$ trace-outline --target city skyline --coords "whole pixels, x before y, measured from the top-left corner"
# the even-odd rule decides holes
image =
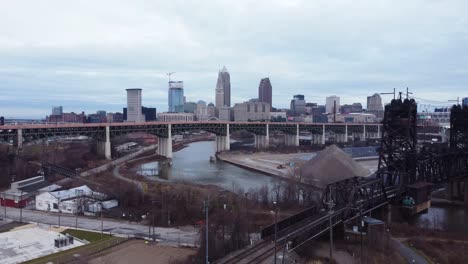
[[[358,102],[365,106],[367,96],[380,92],[403,91],[408,87],[417,97],[432,100],[434,105],[450,105],[445,101],[464,97],[468,80],[468,56],[464,50],[468,43],[468,22],[463,17],[468,4],[462,1],[397,3],[393,1],[335,3],[308,1],[258,1],[254,3],[218,3],[209,1],[197,3],[171,3],[143,1],[137,3],[91,2],[65,4],[59,1],[49,1],[48,5],[32,2],[26,10],[20,2],[0,2],[0,113],[6,117],[41,117],[49,113],[52,106],[62,104],[67,111],[88,112],[104,109],[112,112],[119,111],[126,101],[123,90],[130,87],[140,87],[145,90],[144,105],[163,109],[167,108],[167,72],[176,71],[174,78],[185,81],[187,101],[215,102],[214,93],[217,72],[224,64],[228,65],[231,76],[231,104],[255,98],[259,80],[268,75],[274,84],[273,97],[274,107],[287,108],[293,94],[304,94],[309,102],[324,103],[325,97],[334,94],[340,96],[342,105]],[[232,10],[223,17],[226,23],[219,23],[213,14],[217,10]],[[392,97],[387,95],[381,98],[385,105]]]

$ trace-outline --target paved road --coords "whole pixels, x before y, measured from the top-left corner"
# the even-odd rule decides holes
[[[156,237],[160,239],[162,243],[176,245],[183,243],[192,244],[196,244],[198,237],[198,230],[192,227],[178,228],[164,228],[156,227],[155,229]],[[132,222],[109,219],[104,218],[102,222],[104,232],[109,233],[126,236],[148,237],[148,226]],[[58,225],[58,214],[25,209],[22,209],[22,218],[23,222],[39,223],[53,226]],[[82,217],[78,217],[78,228],[97,231],[101,232],[101,220],[98,218]],[[61,214],[60,219],[60,225],[67,227],[75,227],[76,217],[65,214]],[[6,219],[9,219],[19,221],[20,215],[20,209],[6,207]],[[0,206],[0,218],[4,218],[4,207]]]
[[[428,263],[425,258],[420,255],[404,244],[397,239],[392,237],[391,239],[391,243],[392,243],[394,248],[398,251],[399,254],[405,258],[408,262],[409,263],[424,264],[428,264]]]

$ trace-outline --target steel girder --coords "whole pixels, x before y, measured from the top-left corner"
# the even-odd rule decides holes
[[[280,123],[269,124],[269,131],[271,132],[275,131],[279,131],[283,132],[287,134],[296,135],[297,133],[297,126],[296,124]]]
[[[323,128],[324,130],[324,126],[323,125],[307,124],[300,124],[299,126],[299,130],[301,131],[305,131],[309,132],[313,134],[318,134],[322,135],[324,133]]]
[[[344,124],[342,125],[337,125],[329,126],[325,126],[325,132],[331,132],[335,134],[345,134],[346,132],[346,125]]]
[[[322,208],[327,209],[331,204],[336,208],[355,208],[360,207],[363,209],[373,208],[374,206],[386,201],[393,188],[383,188],[381,179],[375,174],[365,178],[359,177],[355,177],[328,184],[322,196]]]
[[[240,123],[232,124],[234,123],[230,124],[230,133],[234,132],[243,131],[247,131],[257,135],[266,135],[267,133],[267,125],[265,124],[258,124]]]
[[[113,138],[131,133],[140,132],[151,134],[161,137],[168,137],[168,125],[166,124],[145,124],[143,125],[136,125],[128,126],[130,125],[114,126],[110,126],[110,137]]]
[[[212,133],[216,135],[222,136],[226,136],[227,134],[227,124],[213,123],[189,123],[185,124],[172,124],[172,135],[179,134],[184,132],[193,131],[204,131]]]
[[[390,104],[385,106],[385,113],[383,122],[381,146],[379,152],[379,162],[378,167],[379,177],[385,181],[385,186],[394,186],[398,183],[400,186],[415,182],[416,178],[416,173],[417,151],[416,146],[417,142],[416,123],[417,107],[414,100],[393,100]]]
[[[2,129],[2,127],[0,127],[0,142],[2,141],[6,142],[15,141],[17,140],[17,129]]]

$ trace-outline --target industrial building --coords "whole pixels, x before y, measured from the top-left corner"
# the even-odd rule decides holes
[[[53,212],[60,212],[74,214],[86,211],[87,206],[98,201],[103,201],[106,197],[104,194],[92,191],[88,186],[85,185],[78,187],[67,190],[63,190],[51,192],[45,192],[40,194],[36,196],[35,202],[36,210],[46,211]]]
[[[61,188],[61,186],[51,183],[45,180],[44,176],[37,176],[31,178],[11,183],[10,189],[4,191],[0,193],[1,205],[9,207],[23,208],[29,205],[34,204],[35,196],[38,194],[45,192],[53,191]]]
[[[145,122],[145,120],[141,110],[142,108],[142,89],[138,88],[133,88],[129,89],[126,89],[127,93],[127,116],[126,121],[129,122]]]

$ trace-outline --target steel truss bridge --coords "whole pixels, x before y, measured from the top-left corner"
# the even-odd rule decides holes
[[[277,243],[273,243],[273,225],[266,227],[262,232],[262,240],[255,244],[229,254],[214,263],[260,263],[272,257],[275,247],[279,253],[284,250],[288,241],[293,242],[288,251],[292,252],[296,248],[328,231],[333,227],[352,221],[362,215],[392,202],[400,201],[406,190],[406,186],[419,182],[426,182],[436,184],[448,184],[449,195],[453,196],[454,189],[453,185],[464,185],[464,196],[465,202],[468,206],[468,107],[453,106],[451,114],[450,141],[449,146],[439,145],[422,146],[417,144],[417,131],[416,120],[417,106],[414,100],[404,100],[398,99],[391,102],[385,109],[379,154],[379,166],[377,172],[366,178],[354,177],[329,184],[323,192],[320,207],[310,217],[298,218],[301,213],[280,221],[289,225],[278,228],[277,237]]]
[[[365,123],[361,124],[347,123],[283,123],[261,122],[169,122],[120,123],[80,124],[56,124],[48,125],[40,124],[12,126],[13,125],[0,126],[0,141],[11,142],[21,150],[24,143],[48,138],[68,136],[67,137],[85,136],[97,140],[98,144],[98,152],[102,153],[107,159],[111,159],[111,139],[131,133],[142,132],[158,136],[159,140],[158,154],[172,159],[172,135],[193,131],[206,131],[216,135],[216,151],[225,151],[230,149],[230,133],[240,131],[247,131],[255,134],[255,144],[257,148],[267,148],[269,144],[269,136],[271,132],[278,131],[284,133],[286,146],[299,146],[299,136],[301,132],[308,132],[312,134],[312,144],[325,144],[326,135],[333,135],[335,142],[348,142],[349,138],[358,139],[364,141],[369,138],[380,138],[382,124]]]

